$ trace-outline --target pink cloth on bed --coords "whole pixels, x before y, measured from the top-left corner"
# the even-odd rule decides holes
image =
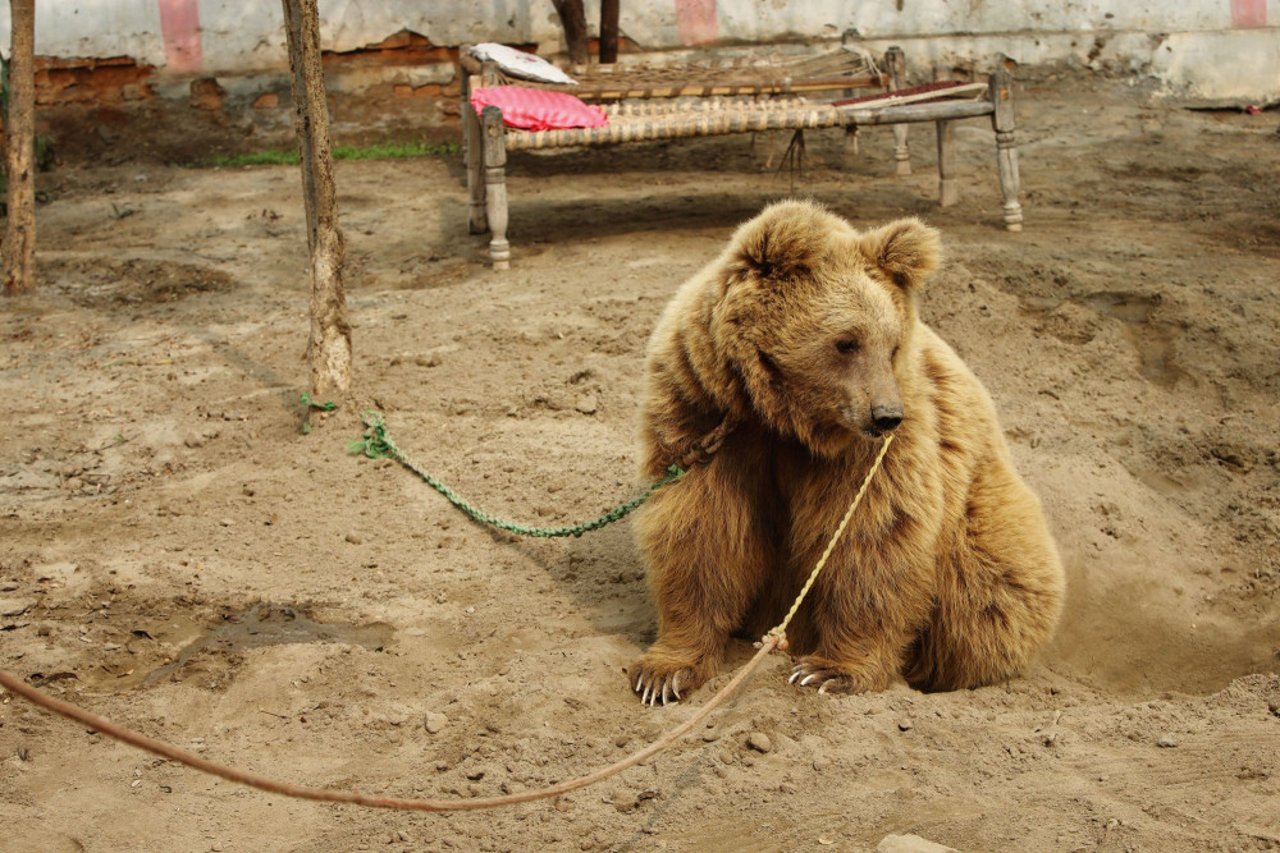
[[[478,88],[471,93],[470,102],[477,112],[482,112],[486,106],[497,106],[502,112],[504,124],[510,127],[535,131],[554,129],[602,127],[608,122],[601,107],[589,105],[573,95],[567,93],[512,86],[501,86],[489,88]]]

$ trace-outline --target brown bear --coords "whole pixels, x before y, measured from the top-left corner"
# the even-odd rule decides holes
[[[630,671],[631,685],[646,703],[677,701],[714,673],[732,633],[758,637],[782,617],[837,527],[889,430],[895,439],[858,510],[788,632],[790,649],[799,654],[790,681],[826,692],[882,691],[900,675],[918,689],[949,690],[994,683],[1018,674],[1048,639],[1061,613],[1065,578],[1037,499],[1015,472],[991,399],[985,389],[950,347],[917,317],[917,293],[940,259],[939,234],[916,219],[904,219],[865,233],[814,203],[790,201],[772,205],[738,229],[724,252],[680,288],[661,318],[648,346],[642,428],[644,474],[655,479],[673,462],[701,451],[709,455],[678,481],[658,491],[637,515],[635,528],[659,616],[658,639]]]

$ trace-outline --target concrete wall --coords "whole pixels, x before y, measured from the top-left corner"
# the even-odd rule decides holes
[[[899,42],[920,70],[937,61],[973,60],[981,69],[1002,53],[1022,63],[1066,61],[1117,66],[1162,80],[1173,93],[1200,97],[1257,100],[1280,98],[1280,0],[871,0],[634,0],[623,4],[621,28],[625,36],[646,50],[671,50],[702,43],[734,44],[834,37],[852,29],[875,50]],[[125,55],[172,75],[238,75],[282,68],[284,41],[279,3],[247,0],[44,0],[37,4],[37,53],[57,57],[108,57]],[[348,51],[374,44],[405,28],[427,37],[433,44],[449,46],[484,40],[537,45],[544,55],[561,50],[560,28],[550,0],[499,0],[476,4],[433,0],[321,0],[322,40],[327,50]],[[0,45],[8,45],[8,4],[0,4]],[[598,0],[587,0],[589,23],[598,19]]]

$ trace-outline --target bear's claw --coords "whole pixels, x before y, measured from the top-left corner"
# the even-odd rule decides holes
[[[652,707],[677,703],[682,699],[680,689],[690,673],[688,670],[682,669],[666,675],[648,675],[642,667],[637,673],[632,691],[640,695],[642,704]]]
[[[788,683],[804,687],[811,686],[816,687],[819,694],[832,693],[847,693],[856,692],[856,686],[853,677],[847,673],[811,662],[802,661],[793,667]]]

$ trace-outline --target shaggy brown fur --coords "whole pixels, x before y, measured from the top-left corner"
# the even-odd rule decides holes
[[[655,494],[637,517],[636,528],[659,613],[659,638],[631,671],[632,686],[649,702],[678,699],[714,673],[730,634],[743,631],[757,637],[780,619],[825,546],[861,482],[886,430],[894,429],[896,442],[788,634],[794,651],[801,653],[791,679],[825,692],[881,690],[900,674],[922,689],[954,689],[997,682],[1019,672],[1050,635],[1061,610],[1064,576],[1036,498],[1015,473],[989,395],[949,346],[917,318],[916,293],[939,259],[938,233],[912,218],[864,234],[813,203],[787,202],[771,206],[737,231],[726,251],[679,289],[650,340],[643,425],[643,469],[652,479],[726,418],[738,425],[707,464],[695,466],[680,482]]]

